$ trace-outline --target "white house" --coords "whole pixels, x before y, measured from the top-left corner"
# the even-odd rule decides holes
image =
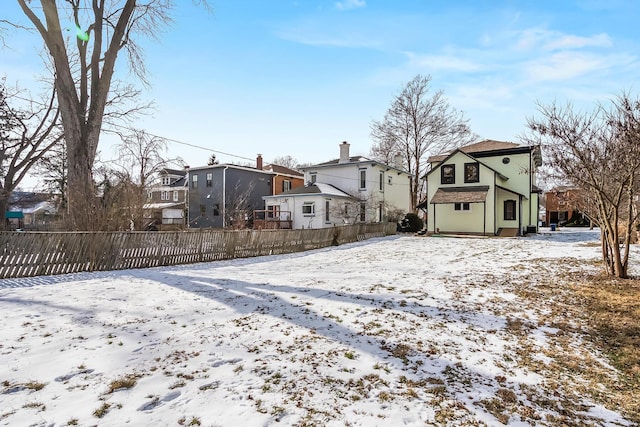
[[[536,185],[536,170],[542,163],[540,147],[514,144],[514,143],[490,140],[486,140],[454,150],[450,153],[429,158],[431,169],[426,175],[427,185],[427,206],[428,212],[427,229],[428,233],[457,233],[487,235],[516,235],[537,231],[539,214],[539,195],[540,191]]]
[[[349,152],[349,144],[345,141],[340,144],[340,158],[303,168],[306,186],[288,191],[275,196],[263,197],[267,211],[273,212],[272,216],[285,220],[282,216],[290,215],[293,228],[319,228],[359,222],[382,222],[390,220],[394,221],[411,210],[410,195],[411,175],[402,169],[401,158],[396,158],[396,165],[392,166],[361,156],[350,157]]]

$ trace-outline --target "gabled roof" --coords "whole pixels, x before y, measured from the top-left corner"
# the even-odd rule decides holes
[[[165,168],[160,170],[159,174],[163,175],[164,174],[169,175],[173,175],[183,177],[187,174],[185,170],[183,170]]]
[[[263,196],[263,199],[269,197],[297,196],[302,195],[328,195],[338,197],[345,197],[352,198],[354,197],[336,187],[330,184],[316,182],[314,184],[307,186],[295,188],[275,195],[269,196]]]
[[[374,160],[363,156],[351,156],[353,157],[349,157],[349,162],[339,163],[340,159],[336,159],[325,162],[320,163],[306,167],[309,168],[309,167],[324,166],[328,165],[345,164],[353,163],[368,162],[372,161]]]
[[[265,166],[264,165],[263,170],[270,171],[276,173],[280,175],[287,175],[294,176],[302,178],[304,177],[304,174],[296,170],[288,168],[283,166],[273,164],[269,164]]]
[[[462,151],[462,149],[457,149],[449,154],[444,156],[439,165],[433,168],[422,177],[422,179],[427,179],[425,178],[436,170],[440,168],[444,162],[455,155],[460,152],[470,158],[470,159],[475,161],[487,168],[498,175],[501,179],[506,180],[510,179],[509,178],[483,162],[477,159],[470,154],[466,152]]]
[[[489,154],[492,152],[503,152],[511,150],[535,150],[534,147],[527,145],[523,145],[505,141],[489,140],[489,139],[481,141],[458,148],[454,151],[458,150],[476,157],[475,156],[481,153],[484,154]],[[431,156],[427,159],[427,163],[440,162],[447,158],[451,153],[445,153],[438,155]]]
[[[270,175],[274,175],[274,172],[266,170],[258,169],[254,167],[237,165],[233,164],[226,163],[224,164],[219,164],[203,166],[193,167],[189,170],[196,171],[201,171],[213,169],[228,168],[253,172],[261,173]]]
[[[307,166],[301,169],[306,171],[310,169],[326,167],[335,166],[343,166],[358,164],[370,163],[373,165],[378,165],[382,167],[402,173],[411,176],[408,172],[402,169],[399,169],[392,165],[389,165],[367,157],[363,156],[351,156],[348,162],[339,163],[339,159],[336,159],[329,161],[313,165]]]

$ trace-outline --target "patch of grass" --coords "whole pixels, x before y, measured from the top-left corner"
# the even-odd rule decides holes
[[[349,351],[350,352],[345,352],[344,356],[348,359],[353,360],[357,357],[355,355],[354,353]]]
[[[46,383],[42,383],[35,381],[31,381],[29,382],[24,384],[24,385],[26,388],[34,391],[38,391],[42,389],[46,386]]]
[[[38,409],[39,411],[43,411],[46,410],[46,406],[42,403],[38,402],[28,402],[23,405],[23,408],[29,408]]]
[[[136,385],[138,377],[135,375],[127,375],[114,380],[109,384],[107,393],[112,393],[115,391],[122,389],[128,389],[132,388]]]
[[[68,426],[78,425],[79,422],[78,419],[72,418],[74,419],[69,420],[66,424]]]
[[[105,416],[111,406],[111,405],[105,402],[100,406],[100,407],[93,412],[93,416],[97,418],[101,418]]]

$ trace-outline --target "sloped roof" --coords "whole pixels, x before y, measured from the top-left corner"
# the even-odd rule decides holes
[[[488,139],[457,148],[461,151],[468,154],[504,150],[509,150],[511,149],[528,147],[528,145],[520,145],[512,142],[492,140]],[[451,152],[442,154],[430,156],[427,161],[429,163],[443,161]]]
[[[322,166],[338,164],[343,164],[354,163],[372,161],[374,160],[363,156],[352,156],[350,157],[349,158],[349,162],[341,163],[339,163],[340,159],[335,159],[325,162],[320,163],[313,165],[309,166],[311,167],[316,166]]]
[[[263,196],[263,200],[266,197],[281,197],[286,196],[309,195],[328,195],[338,197],[347,197],[352,198],[352,196],[345,192],[330,184],[316,182],[311,185],[302,187],[298,187],[276,195],[272,196]]]
[[[304,174],[296,170],[288,168],[283,166],[273,164],[269,164],[265,166],[264,165],[263,170],[265,170],[274,172],[278,174],[290,175],[295,176],[304,177]]]
[[[443,187],[438,189],[430,201],[431,204],[471,203],[480,203],[485,201],[490,186],[467,186],[465,187]]]
[[[160,171],[160,174],[163,174],[172,175],[184,177],[186,175],[186,171],[185,170],[181,170],[165,168]]]

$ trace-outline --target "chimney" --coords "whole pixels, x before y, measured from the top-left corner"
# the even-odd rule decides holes
[[[256,160],[256,167],[258,170],[262,170],[263,168],[263,162],[262,155],[260,154],[258,154]]]
[[[397,169],[403,170],[403,158],[401,153],[399,152],[397,152],[394,157],[394,167]]]
[[[339,163],[348,163],[350,158],[349,154],[349,150],[350,144],[347,143],[347,141],[343,141],[340,145],[340,154]]]

